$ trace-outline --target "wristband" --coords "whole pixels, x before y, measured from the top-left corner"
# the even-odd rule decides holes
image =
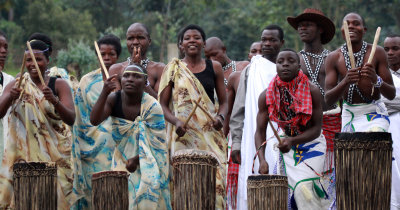
[[[383,82],[382,78],[378,75],[377,78],[377,80],[375,84],[374,83],[374,87],[380,88],[382,86]]]

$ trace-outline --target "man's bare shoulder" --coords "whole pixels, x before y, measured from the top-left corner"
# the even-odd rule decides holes
[[[112,65],[109,70],[109,74],[111,75],[116,74],[120,74],[123,70],[128,64],[128,63],[126,60],[125,62],[117,63]]]
[[[327,59],[331,59],[338,58],[342,55],[341,49],[339,48],[329,53]]]
[[[151,71],[155,70],[156,71],[163,70],[165,68],[165,64],[161,62],[150,61],[149,63],[148,70]]]
[[[228,84],[230,80],[231,81],[232,81],[236,79],[240,78],[241,72],[242,71],[235,71],[237,72],[232,72],[228,78]]]
[[[238,61],[236,65],[237,65],[237,71],[241,71],[251,62],[247,61]]]

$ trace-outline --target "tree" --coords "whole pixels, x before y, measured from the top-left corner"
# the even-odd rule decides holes
[[[69,39],[78,40],[82,39],[85,40],[94,40],[96,34],[96,30],[92,24],[92,17],[87,11],[80,11],[70,8],[63,8],[57,1],[47,0],[34,0],[28,7],[27,12],[22,17],[22,19],[25,31],[25,35],[28,36],[35,32],[39,32],[47,34],[52,39],[54,47],[52,48],[58,49],[67,43]]]

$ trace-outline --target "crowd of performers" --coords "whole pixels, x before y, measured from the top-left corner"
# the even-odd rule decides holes
[[[116,63],[121,53],[120,39],[113,35],[105,35],[97,41],[109,77],[99,68],[83,76],[79,82],[63,69],[48,66],[52,52],[52,41],[46,34],[35,33],[29,39],[35,59],[26,50],[24,64],[27,72],[19,74],[14,78],[3,71],[1,75],[0,117],[2,118],[0,188],[0,208],[13,206],[12,167],[16,161],[56,162],[58,169],[58,181],[57,192],[59,209],[91,209],[91,175],[96,172],[118,170],[129,171],[129,189],[130,209],[171,209],[173,190],[170,182],[173,178],[170,157],[177,151],[184,149],[206,150],[215,154],[219,163],[216,175],[216,209],[247,209],[247,177],[253,173],[268,174],[282,174],[288,176],[290,209],[335,209],[335,189],[333,143],[334,134],[338,132],[391,132],[393,140],[392,188],[391,208],[400,210],[400,131],[400,35],[392,35],[385,38],[383,48],[378,46],[371,63],[367,63],[372,46],[363,39],[367,29],[363,18],[358,13],[349,13],[342,18],[348,25],[356,66],[352,69],[346,43],[331,52],[323,47],[335,37],[335,24],[320,11],[315,9],[306,9],[301,15],[286,18],[288,22],[297,32],[305,47],[299,52],[284,48],[284,32],[278,25],[269,25],[261,32],[261,40],[251,45],[248,61],[233,61],[227,55],[227,48],[218,37],[206,38],[203,29],[196,25],[187,25],[178,34],[179,57],[165,64],[149,60],[146,55],[151,39],[146,26],[135,22],[126,31],[127,46],[131,56],[121,63]],[[0,70],[3,70],[7,52],[7,36],[0,32]],[[196,109],[189,121],[185,122],[198,100],[201,109]],[[278,130],[282,142],[278,142],[271,126]],[[344,27],[341,34],[344,41]]]

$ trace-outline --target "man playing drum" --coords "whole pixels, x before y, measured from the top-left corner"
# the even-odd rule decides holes
[[[278,146],[280,153],[273,173],[278,174],[287,175],[289,184],[290,200],[289,209],[328,209],[322,205],[323,199],[327,198],[326,192],[320,182],[320,174],[323,170],[324,160],[326,149],[325,137],[321,134],[322,114],[321,95],[318,88],[314,85],[300,69],[300,59],[296,52],[289,49],[281,51],[278,55],[276,64],[277,68],[277,75],[269,84],[268,88],[260,94],[258,102],[259,111],[257,115],[257,126],[255,136],[255,147],[260,150],[258,156],[260,164],[259,171],[260,174],[268,174],[269,170],[268,164],[265,158],[265,146],[267,133],[266,131],[269,120],[276,122],[281,130],[282,139]]]
[[[392,101],[395,96],[395,91],[391,74],[388,68],[387,59],[386,55],[382,47],[377,46],[375,55],[371,63],[366,63],[371,52],[372,45],[363,41],[363,37],[367,29],[363,19],[358,13],[350,13],[345,16],[343,20],[347,21],[352,48],[354,53],[355,63],[355,68],[351,68],[350,57],[346,43],[340,48],[330,53],[326,60],[325,99],[327,106],[331,106],[342,98],[344,99],[342,117],[342,132],[358,132],[379,131],[388,132],[389,124],[388,114],[384,103],[380,101],[380,94]],[[342,27],[342,36],[344,36],[344,27]]]

